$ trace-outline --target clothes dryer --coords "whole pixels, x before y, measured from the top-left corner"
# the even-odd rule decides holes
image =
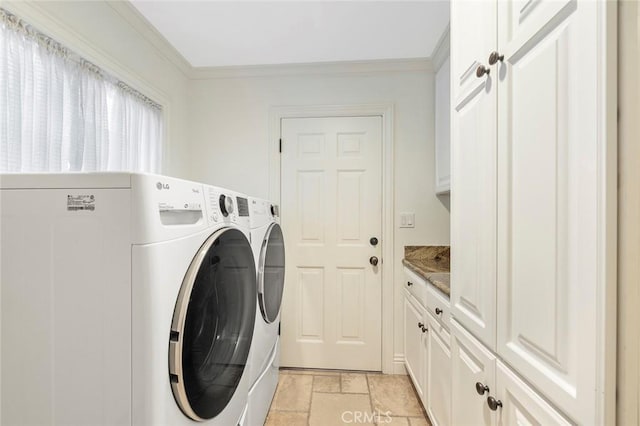
[[[277,205],[266,200],[249,197],[251,238],[257,269],[257,300],[258,304],[254,336],[250,353],[252,385],[249,394],[249,403],[247,417],[249,425],[260,425],[264,423],[278,383],[280,347],[279,343],[280,325],[280,311],[284,287],[285,255],[283,234],[279,222],[279,213]]]
[[[247,200],[226,190],[182,180],[153,175],[119,173],[0,175],[0,256],[1,380],[0,413],[5,424],[193,425],[195,420],[207,426],[236,426],[244,412],[251,383],[249,357],[257,310],[255,262],[249,241],[248,214],[240,213]]]

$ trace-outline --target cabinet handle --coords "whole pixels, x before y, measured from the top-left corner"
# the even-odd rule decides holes
[[[500,400],[496,400],[494,397],[490,396],[487,399],[487,403],[489,407],[492,411],[496,411],[498,408],[503,406],[502,402]]]
[[[481,65],[477,67],[476,71],[476,75],[479,79],[480,78],[484,75],[489,75],[491,70],[483,65]]]
[[[428,330],[428,328],[423,326],[422,329],[421,327],[423,333],[427,332]]]
[[[435,309],[435,314],[438,315],[442,314],[443,310],[437,307]]]
[[[484,395],[485,391],[486,392],[488,393],[490,390],[490,388],[482,383],[481,382],[477,382],[475,385],[476,390],[479,395]]]
[[[408,281],[407,284],[407,286],[411,286],[414,284],[412,282]]]
[[[425,325],[421,322],[418,322],[418,328],[423,328],[424,326]]]
[[[489,65],[495,65],[498,61],[502,62],[504,59],[504,55],[500,55],[497,51],[494,51],[490,54],[489,59]]]

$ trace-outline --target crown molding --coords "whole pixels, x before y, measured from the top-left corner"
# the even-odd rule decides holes
[[[190,77],[195,80],[262,77],[269,77],[307,75],[356,74],[383,73],[422,71],[427,72],[433,71],[432,61],[428,58],[414,58],[410,59],[399,59],[356,61],[286,64],[241,66],[211,67],[193,67]]]
[[[179,52],[129,1],[108,1],[107,4],[113,9],[137,31],[146,40],[154,46],[158,53],[175,65],[188,79],[193,69],[191,65]]]
[[[448,24],[444,31],[435,48],[431,56],[434,71],[438,71],[450,55],[450,24]]]

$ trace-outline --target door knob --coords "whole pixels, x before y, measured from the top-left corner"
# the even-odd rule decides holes
[[[479,395],[483,395],[485,392],[489,392],[490,391],[489,387],[480,382],[477,382],[475,385],[476,390]]]
[[[497,51],[494,51],[490,54],[489,59],[489,64],[491,65],[495,65],[498,61],[502,62],[504,59],[504,55],[500,55]]]
[[[492,411],[496,411],[498,408],[503,406],[502,402],[500,400],[496,400],[494,397],[490,396],[487,399],[487,403],[489,407]]]
[[[376,246],[378,245],[379,240],[375,237],[371,237],[370,240],[370,244],[375,247]]]
[[[378,258],[375,256],[371,256],[369,260],[370,264],[374,266],[377,266],[379,262]]]
[[[479,79],[480,78],[484,75],[489,75],[491,70],[483,65],[479,65],[476,70],[476,75]]]

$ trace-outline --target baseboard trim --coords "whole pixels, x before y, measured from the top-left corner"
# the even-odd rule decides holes
[[[407,372],[405,366],[405,361],[404,354],[394,354],[393,363],[393,370],[392,374],[403,375],[407,375]]]

